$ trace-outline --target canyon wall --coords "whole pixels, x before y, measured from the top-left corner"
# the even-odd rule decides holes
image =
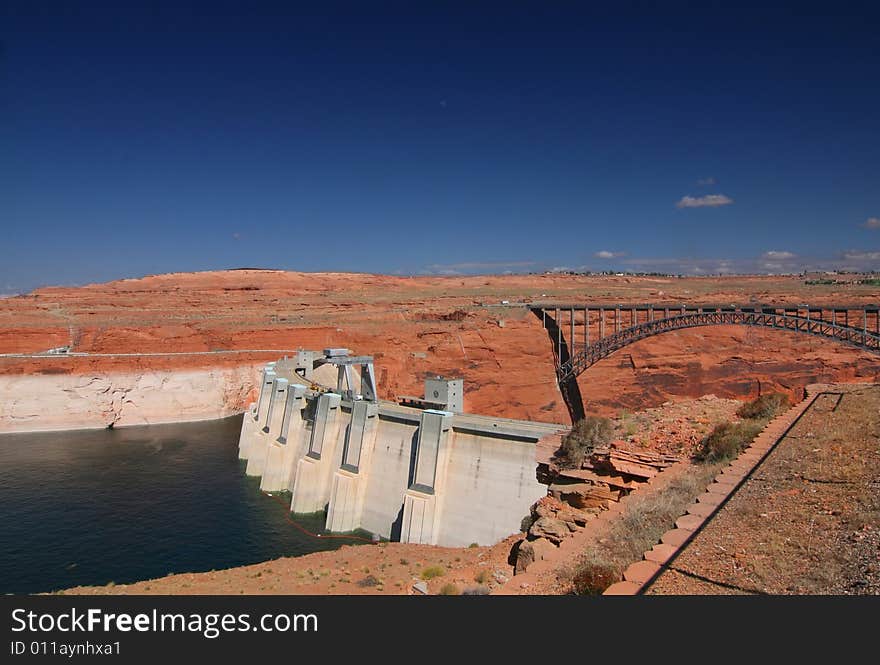
[[[673,399],[711,394],[726,398],[749,399],[763,393],[780,391],[799,401],[806,386],[815,383],[880,381],[880,366],[877,355],[839,342],[800,333],[743,326],[711,326],[669,332],[631,344],[591,367],[577,378],[586,412],[614,416],[622,410],[640,411]]]
[[[237,367],[195,368],[177,371],[148,371],[121,373],[33,375],[0,375],[0,432],[45,431],[142,425],[214,419],[222,418],[243,411],[254,396],[261,364]]]
[[[24,375],[58,381],[59,402],[68,413],[96,413],[70,426],[107,426],[121,410],[123,424],[138,413],[123,395],[137,377],[168,377],[159,410],[184,410],[186,417],[207,417],[212,407],[225,416],[228,402],[243,410],[247,400],[225,394],[250,388],[221,378],[222,388],[186,387],[190,375],[216,371],[221,377],[276,359],[299,348],[343,347],[374,356],[380,397],[394,402],[404,395],[421,395],[425,377],[440,374],[465,380],[465,412],[544,422],[567,422],[569,415],[556,383],[551,342],[540,320],[524,308],[501,307],[501,302],[674,303],[738,302],[835,304],[876,303],[877,288],[868,284],[809,284],[797,276],[700,278],[531,275],[414,278],[334,273],[314,274],[253,270],[161,275],[74,288],[52,287],[0,301],[0,354],[36,353],[69,343],[75,352],[93,355],[25,357],[0,356],[0,420],[21,423],[57,420],[45,402],[26,397],[44,383],[20,383]],[[671,332],[637,342],[597,363],[577,379],[586,412],[614,416],[622,409],[641,410],[674,400],[707,394],[744,399],[773,389],[794,393],[811,382],[880,381],[877,356],[839,343],[792,332],[721,326]],[[217,403],[209,407],[190,404],[203,398],[214,389]],[[77,403],[76,395],[95,395],[95,406]],[[160,354],[114,356],[97,354]]]

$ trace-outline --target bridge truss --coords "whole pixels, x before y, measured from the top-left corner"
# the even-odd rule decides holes
[[[557,376],[560,386],[572,380],[594,364],[618,350],[639,340],[669,331],[711,325],[742,325],[793,331],[836,340],[871,352],[880,353],[880,306],[871,305],[822,307],[800,305],[768,306],[668,306],[658,305],[620,306],[554,305],[529,305],[530,309],[540,317],[554,340],[554,353]],[[564,330],[567,326],[570,330],[566,339]],[[609,326],[614,332],[605,333]]]

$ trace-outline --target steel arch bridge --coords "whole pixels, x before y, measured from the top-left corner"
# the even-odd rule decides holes
[[[594,364],[626,346],[642,339],[674,330],[713,325],[742,325],[792,331],[835,340],[875,353],[880,353],[880,305],[830,306],[786,305],[647,305],[627,306],[550,304],[529,306],[533,313],[539,317],[553,342],[556,372],[560,387],[571,384],[575,378]],[[613,332],[605,333],[608,326],[613,326]],[[567,339],[564,332],[565,327],[569,328]]]

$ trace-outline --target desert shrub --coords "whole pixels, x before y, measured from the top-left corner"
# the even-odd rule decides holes
[[[473,542],[467,547],[472,548],[477,548],[479,547],[478,543],[474,542]]]
[[[427,581],[435,578],[443,576],[445,573],[445,569],[440,566],[430,566],[423,569],[421,575],[422,579]]]
[[[490,572],[486,569],[482,569],[476,573],[474,577],[475,581],[480,584],[484,584],[488,582],[490,577]]]
[[[439,590],[439,595],[461,595],[461,592],[457,586],[451,583],[447,583]]]
[[[622,580],[622,572],[619,566],[611,562],[602,560],[589,560],[581,563],[574,572],[572,579],[573,589],[577,595],[600,595],[611,585]]]
[[[566,466],[578,468],[596,447],[609,444],[613,435],[613,426],[609,419],[596,416],[589,416],[575,423],[570,432],[566,434],[562,441],[559,456]]]
[[[484,585],[478,585],[480,586],[467,587],[463,590],[461,595],[469,596],[470,595],[487,595],[490,593],[490,589]]]
[[[380,586],[381,582],[379,579],[372,575],[369,575],[364,578],[356,582],[357,586],[364,588]]]
[[[697,460],[710,463],[724,461],[737,456],[755,437],[761,430],[761,423],[751,422],[734,423],[724,422],[716,425],[713,429],[702,441],[700,450],[696,454]]]
[[[790,402],[788,396],[783,393],[774,392],[762,395],[753,400],[742,405],[735,413],[742,418],[749,419],[768,420],[774,417],[789,406]]]

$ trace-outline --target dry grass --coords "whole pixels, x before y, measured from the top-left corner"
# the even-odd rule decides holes
[[[787,395],[781,393],[771,392],[760,396],[749,402],[744,404],[738,409],[737,414],[741,418],[757,420],[767,420],[772,419],[790,406],[790,401]]]
[[[690,467],[682,472],[665,486],[657,491],[634,497],[625,510],[612,524],[607,536],[587,549],[582,555],[570,578],[573,591],[578,594],[600,594],[609,586],[622,578],[623,571],[633,562],[641,560],[645,551],[657,543],[662,535],[705,488],[720,467],[720,463]]]
[[[727,422],[718,423],[703,440],[700,449],[696,455],[697,460],[711,463],[728,461],[736,457],[760,432],[768,421],[780,414],[791,405],[788,396],[782,393],[766,393],[741,406],[735,414],[744,420],[735,423]]]
[[[760,432],[764,425],[764,421],[747,420],[739,423],[724,422],[716,425],[710,433],[703,440],[700,449],[695,457],[701,462],[718,463],[729,461],[737,456]]]
[[[421,578],[427,581],[445,575],[445,569],[441,566],[430,566],[423,569],[421,574]]]

